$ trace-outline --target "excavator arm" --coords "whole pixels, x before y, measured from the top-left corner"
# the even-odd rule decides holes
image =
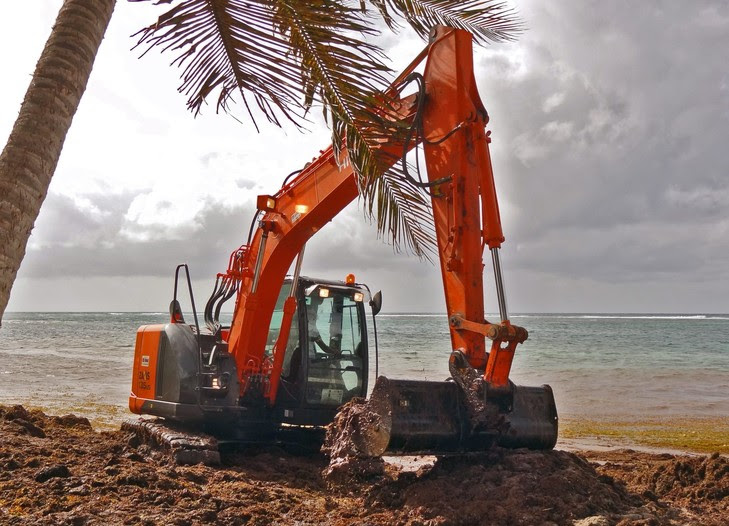
[[[424,184],[431,194],[439,254],[453,347],[464,352],[472,367],[486,371],[486,380],[498,387],[506,387],[514,346],[526,337],[526,331],[509,325],[504,308],[500,325],[488,324],[484,319],[482,254],[485,246],[489,247],[498,259],[498,249],[503,239],[488,149],[489,136],[484,130],[488,116],[479,98],[473,72],[471,34],[442,26],[435,31],[429,45],[396,81],[395,85],[412,73],[422,60],[426,60],[420,93],[400,100],[398,118],[414,127],[419,135],[405,144],[401,138],[382,143],[379,148],[384,170],[420,142],[424,147],[429,183]],[[251,376],[271,378],[263,395],[274,403],[283,354],[295,306],[295,299],[290,296],[284,308],[284,318],[272,359],[266,357],[264,351],[271,315],[286,273],[311,237],[358,196],[356,175],[344,152],[338,161],[331,146],[275,194],[259,196],[257,206],[261,217],[251,243],[238,252],[241,260],[236,266],[240,283],[229,339],[229,351],[235,358],[241,377],[241,390],[245,391]],[[493,340],[489,364],[484,342],[486,335]],[[503,303],[503,288],[499,286],[499,305]]]
[[[472,66],[472,40],[470,34],[461,31],[447,30],[437,32],[433,44],[448,50],[430,55],[425,67],[424,77],[427,100],[424,109],[421,141],[424,147],[428,178],[431,183],[432,205],[453,348],[463,353],[472,367],[485,371],[484,379],[491,389],[502,390],[508,387],[508,379],[515,347],[527,338],[527,331],[509,323],[498,248],[504,240],[489,151],[490,133],[485,130],[488,120],[488,115],[479,97]],[[484,319],[483,253],[486,246],[491,252],[501,324],[491,324]],[[485,336],[492,340],[490,354],[485,353]]]
[[[284,316],[272,357],[267,357],[264,352],[270,321],[285,275],[296,257],[301,257],[307,241],[358,196],[356,176],[344,151],[338,160],[331,146],[275,194],[258,196],[257,208],[261,218],[250,245],[237,252],[242,261],[233,265],[240,280],[239,289],[229,336],[229,351],[234,357],[241,375],[241,394],[247,390],[250,378],[263,378],[263,395],[272,405],[275,401],[283,356],[296,304],[293,294],[295,287],[284,305]],[[395,160],[403,144],[394,142],[380,145],[381,158]],[[407,117],[413,102],[413,97],[401,101],[399,117]]]
[[[515,386],[509,378],[515,348],[529,337],[526,330],[509,322],[498,251],[504,240],[489,151],[488,115],[478,94],[473,68],[471,34],[457,29],[438,27],[432,33],[429,45],[394,82],[389,94],[396,101],[380,111],[408,130],[378,143],[378,159],[383,171],[400,161],[407,178],[430,195],[452,345],[449,366],[453,382],[427,382],[378,378],[368,404],[376,416],[365,421],[359,453],[376,456],[387,451],[430,451],[482,449],[495,442],[512,447],[552,448],[557,438],[557,415],[551,388]],[[338,160],[331,146],[274,194],[258,196],[257,226],[249,243],[233,253],[228,273],[222,277],[238,291],[232,324],[227,335],[228,351],[235,361],[241,406],[259,407],[262,398],[269,407],[275,407],[287,341],[296,308],[295,294],[304,248],[308,240],[358,196],[358,179],[344,151]],[[492,260],[500,318],[499,323],[486,322],[484,312],[483,255],[488,248]],[[272,354],[266,352],[269,327],[286,273],[298,256],[290,295],[284,302],[282,319]],[[422,146],[428,177],[408,173],[406,154],[417,146]],[[415,81],[418,92],[399,99],[398,90]],[[422,74],[415,72],[424,60]],[[343,436],[357,436],[345,430]]]

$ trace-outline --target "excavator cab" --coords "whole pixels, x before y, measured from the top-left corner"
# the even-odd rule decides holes
[[[339,406],[356,396],[365,396],[367,388],[368,352],[364,301],[368,296],[368,291],[362,287],[341,282],[317,280],[301,276],[296,294],[296,307],[285,351],[278,394],[275,409],[281,421],[290,424],[325,425],[330,422]],[[266,351],[270,357],[279,334],[285,300],[291,293],[292,281],[287,279],[282,288],[270,323]]]

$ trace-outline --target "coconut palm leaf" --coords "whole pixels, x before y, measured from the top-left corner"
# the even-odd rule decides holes
[[[365,204],[365,214],[376,222],[380,234],[387,232],[396,249],[403,244],[405,249],[426,258],[434,246],[434,240],[429,200],[421,190],[409,184],[395,167],[388,169],[389,164],[397,166],[395,159],[384,159],[377,146],[384,140],[392,139],[405,132],[396,119],[388,119],[389,100],[383,92],[388,80],[383,76],[368,78],[363,67],[367,67],[352,49],[339,49],[339,37],[320,25],[323,17],[306,17],[286,3],[277,4],[277,24],[282,33],[290,35],[292,53],[300,58],[304,76],[304,85],[308,87],[306,102],[309,106],[314,100],[320,101],[331,128],[334,148],[339,153],[346,144],[348,159],[356,173],[361,197]],[[366,61],[381,59],[368,48],[358,47],[357,52],[367,51]],[[341,67],[339,60],[354,62],[358,69],[353,72]],[[377,72],[389,71],[381,64]]]
[[[404,131],[398,122],[387,118],[389,100],[384,94],[391,74],[380,48],[370,42],[378,33],[374,18],[378,13],[392,29],[396,27],[392,12],[408,21],[420,35],[426,35],[432,25],[442,23],[469,30],[485,40],[505,39],[513,29],[509,11],[501,4],[485,0],[370,0],[377,8],[368,10],[363,2],[355,0],[157,0],[157,4],[175,4],[153,24],[138,33],[140,46],[157,47],[175,54],[172,64],[182,67],[182,83],[178,90],[188,96],[188,107],[197,115],[209,98],[217,96],[216,110],[227,112],[238,93],[255,127],[258,113],[277,126],[288,120],[299,127],[306,126],[308,110],[319,103],[331,128],[334,147],[338,153],[346,146],[348,157],[355,171],[366,214],[375,221],[381,234],[386,233],[397,249],[403,241],[405,249],[426,257],[429,246],[434,247],[428,197],[397,168],[385,170],[392,163],[383,161],[377,144]]]
[[[239,93],[254,122],[257,118],[247,99],[252,97],[259,112],[272,123],[281,125],[281,116],[302,127],[306,111],[315,101],[318,89],[324,89],[328,96],[327,103],[337,103],[338,111],[347,113],[351,106],[364,104],[366,95],[386,84],[388,71],[379,48],[365,40],[377,33],[368,15],[344,2],[333,0],[323,0],[311,2],[244,0],[184,0],[177,3],[154,23],[140,31],[138,45],[161,48],[176,54],[172,64],[182,68],[182,83],[178,90],[188,96],[188,107],[197,114],[212,94],[217,93],[217,109],[227,112],[235,94]],[[172,3],[168,0],[161,0],[156,3]]]
[[[509,41],[514,39],[517,34],[523,30],[523,26],[516,15],[515,10],[506,3],[500,0],[369,0],[380,12],[385,22],[391,30],[397,31],[397,23],[391,13],[402,18],[423,38],[427,38],[431,28],[437,25],[444,25],[465,30],[473,34],[476,41],[480,43]]]
[[[429,197],[420,189],[414,186],[404,179],[397,169],[391,169],[384,172],[371,183],[372,190],[362,193],[365,206],[365,213],[374,220],[380,235],[386,232],[390,234],[391,239],[399,239],[403,241],[399,244],[393,242],[393,246],[397,251],[403,244],[405,250],[417,255],[423,259],[432,260],[431,256],[435,254],[435,236],[432,212]]]

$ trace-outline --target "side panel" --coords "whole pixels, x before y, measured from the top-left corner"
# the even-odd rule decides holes
[[[188,325],[171,323],[164,325],[153,325],[143,326],[138,329],[133,370],[132,386],[129,402],[130,411],[139,414],[157,414],[147,406],[143,407],[145,401],[159,401],[180,404],[199,404],[198,378],[199,366],[199,353],[196,339]]]
[[[156,382],[160,337],[165,325],[146,325],[138,328],[136,340],[131,389],[129,400],[129,408],[133,413],[141,414],[142,405],[145,399],[150,400],[155,400]]]

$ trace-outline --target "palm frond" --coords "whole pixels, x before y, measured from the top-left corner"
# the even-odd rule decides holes
[[[380,234],[387,233],[397,250],[403,244],[405,249],[421,257],[429,258],[434,246],[434,239],[429,201],[421,190],[413,186],[392,167],[396,159],[386,158],[377,146],[385,141],[390,141],[403,132],[397,121],[388,118],[388,110],[392,101],[384,94],[389,69],[384,66],[379,49],[363,41],[354,43],[351,36],[342,36],[336,26],[328,26],[321,23],[328,16],[365,16],[365,11],[332,13],[332,2],[324,4],[326,12],[311,16],[311,12],[301,8],[295,9],[288,2],[279,2],[277,6],[277,24],[282,33],[290,36],[292,52],[302,61],[302,83],[305,89],[307,105],[314,100],[321,101],[326,118],[332,129],[332,138],[335,151],[340,154],[346,146],[347,158],[356,173],[360,195],[365,204],[365,215],[376,223]],[[374,31],[369,25],[369,20],[364,20],[358,31],[363,35]],[[363,74],[377,62],[377,69],[369,69],[369,75]],[[307,4],[318,5],[316,1]]]
[[[183,68],[179,91],[188,96],[188,108],[197,114],[209,97],[217,95],[217,109],[227,112],[235,94],[239,93],[254,124],[257,120],[247,98],[252,97],[258,110],[269,121],[280,126],[282,117],[300,126],[304,124],[307,102],[302,97],[302,63],[291,51],[291,40],[276,28],[274,19],[275,9],[271,2],[251,0],[185,0],[179,2],[168,11],[160,16],[157,22],[139,31],[138,46],[157,47],[176,54],[172,64]],[[361,24],[349,17],[341,17],[345,21],[337,28],[343,32],[361,30]],[[379,63],[373,63],[373,69],[377,70]]]
[[[156,0],[156,4],[174,4],[156,22],[137,33],[139,46],[158,47],[175,55],[172,64],[182,68],[180,91],[188,97],[188,108],[198,114],[208,99],[216,99],[216,110],[228,112],[238,93],[255,126],[257,113],[279,127],[285,119],[302,128],[312,105],[321,104],[325,118],[331,127],[334,149],[341,154],[345,148],[355,171],[366,215],[376,222],[381,235],[386,232],[396,248],[403,242],[406,249],[422,257],[434,246],[429,200],[426,194],[383,158],[379,145],[401,132],[396,123],[386,117],[390,101],[384,94],[391,73],[378,46],[371,43],[377,32],[372,13],[361,0]],[[421,36],[426,36],[433,25],[442,24],[471,31],[480,41],[509,40],[521,27],[504,3],[488,0],[371,0],[391,30],[398,27],[394,16],[404,18]]]
[[[511,41],[525,28],[513,8],[501,0],[369,0],[379,11],[388,27],[394,31],[397,27],[393,14],[403,18],[422,38],[427,38],[432,27],[436,25],[444,25],[468,31],[474,34],[474,38],[478,43]]]
[[[362,93],[384,83],[387,70],[382,61],[379,48],[365,41],[365,36],[377,33],[365,14],[339,1],[297,2],[253,0],[181,0],[153,24],[138,32],[138,46],[157,47],[175,54],[172,64],[183,68],[179,91],[188,96],[188,108],[197,114],[208,99],[217,94],[217,109],[227,112],[234,95],[239,92],[254,123],[255,117],[246,97],[254,100],[259,111],[272,123],[281,126],[281,116],[299,126],[304,124],[306,111],[315,100],[313,96],[319,84],[331,73],[331,82],[340,84],[340,90]],[[300,34],[290,31],[299,22],[309,28],[305,36],[322,50],[326,49],[330,55],[319,54],[326,59],[318,69],[300,49],[306,44]]]
[[[365,134],[364,128],[372,128],[373,120],[376,116],[372,109],[373,95],[387,87],[390,71],[383,61],[383,55],[378,47],[366,41],[366,37],[377,33],[366,14],[360,10],[345,6],[346,2],[333,0],[312,2],[290,2],[284,1],[273,2],[273,22],[276,29],[287,41],[290,51],[288,58],[298,63],[300,68],[300,85],[304,95],[304,105],[307,110],[315,102],[321,103],[325,118],[332,126],[335,121],[360,128],[360,136]],[[341,149],[343,134],[335,134],[335,146]]]
[[[364,137],[354,126],[347,126],[343,121],[334,121],[333,126],[334,133],[341,133],[346,141],[348,160],[356,171],[360,198],[365,216],[376,224],[380,236],[386,235],[396,251],[403,249],[423,259],[432,260],[431,255],[435,254],[435,234],[430,199],[423,189],[416,186],[405,175],[401,166],[400,156],[379,149],[376,145],[388,142],[397,142],[408,131],[400,122],[386,119],[379,115],[380,123],[373,127],[365,127]]]
[[[379,233],[389,232],[393,239],[401,239],[406,250],[424,259],[432,261],[432,257],[435,253],[435,234],[431,204],[428,196],[420,189],[415,187],[404,178],[397,164],[372,181],[373,191],[362,193],[365,204],[365,212],[369,218],[374,219]],[[393,244],[395,250],[399,250],[401,245]]]

